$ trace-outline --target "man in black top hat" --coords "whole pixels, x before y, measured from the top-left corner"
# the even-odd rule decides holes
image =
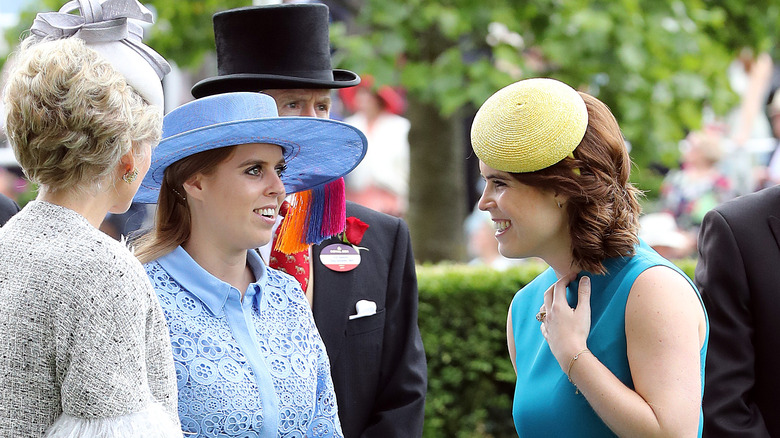
[[[369,225],[360,243],[360,264],[346,273],[330,269],[320,258],[324,248],[341,240],[332,238],[312,247],[310,261],[312,276],[305,291],[313,305],[313,314],[329,355],[341,422],[345,437],[419,437],[422,433],[427,376],[426,359],[417,323],[417,289],[415,267],[407,225],[400,219],[348,202],[345,213]],[[275,97],[281,116],[308,116],[328,118],[330,110],[330,90],[357,85],[361,80],[355,73],[331,68],[327,6],[320,4],[289,4],[241,8],[217,13],[213,18],[217,52],[218,76],[202,80],[193,87],[192,93],[195,98],[232,91],[261,91]],[[370,309],[358,313],[358,306]]]
[[[2,226],[15,214],[20,211],[19,206],[13,200],[9,198],[4,195],[0,194],[0,226]]]

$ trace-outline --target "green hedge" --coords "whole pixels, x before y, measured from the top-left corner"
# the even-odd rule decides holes
[[[482,437],[516,437],[511,412],[515,375],[508,356],[506,340],[506,323],[509,303],[516,292],[546,268],[545,264],[531,262],[506,271],[497,271],[484,267],[446,264],[417,266],[419,289],[419,323],[428,361],[428,387],[424,433],[425,438]],[[675,262],[691,277],[695,266],[694,259]]]

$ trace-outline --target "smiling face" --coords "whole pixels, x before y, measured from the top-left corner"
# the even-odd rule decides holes
[[[209,240],[211,244],[228,252],[235,251],[243,251],[264,245],[270,241],[272,229],[275,222],[279,207],[285,196],[285,190],[280,177],[285,167],[282,147],[270,144],[247,144],[236,146],[232,155],[226,160],[217,165],[213,171],[207,174],[197,173],[184,184],[192,214],[192,235]]]
[[[330,90],[326,89],[269,89],[262,92],[274,98],[277,104],[279,116],[304,116],[328,119],[331,106]]]
[[[540,257],[552,266],[561,265],[563,269],[571,264],[571,246],[567,220],[566,209],[558,207],[558,202],[564,203],[566,199],[558,198],[553,194],[521,183],[506,172],[495,170],[480,161],[480,171],[486,184],[478,205],[480,209],[490,213],[496,230],[495,235],[499,245],[499,251],[503,256],[513,258]]]

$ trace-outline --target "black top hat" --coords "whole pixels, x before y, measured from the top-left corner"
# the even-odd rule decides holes
[[[360,76],[348,70],[332,69],[331,64],[329,34],[329,10],[325,4],[301,4],[269,5],[234,9],[216,13],[213,17],[216,45],[218,76],[205,79],[194,85],[191,92],[195,98],[228,92],[243,91],[258,91],[266,89],[317,88],[342,88],[354,86],[360,83]]]

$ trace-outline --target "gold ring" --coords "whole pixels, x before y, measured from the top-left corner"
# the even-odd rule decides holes
[[[544,322],[547,312],[545,311],[541,311],[536,314],[536,320],[540,322]]]

